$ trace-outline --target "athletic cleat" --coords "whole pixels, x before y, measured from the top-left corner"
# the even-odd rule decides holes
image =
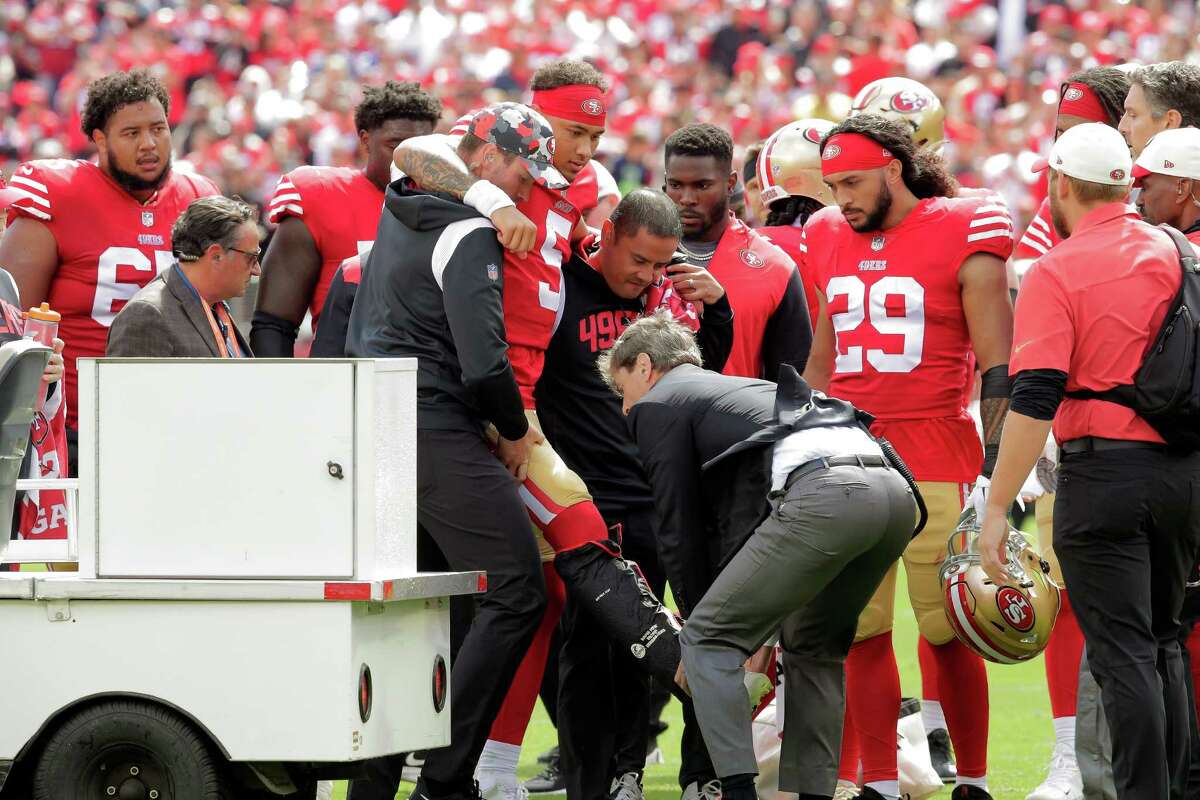
[[[994,800],[988,791],[974,786],[966,785],[957,785],[950,796],[950,800]]]
[[[422,780],[418,780],[412,792],[409,796],[409,800],[481,800],[477,783],[471,780],[469,788],[444,795],[434,795]]]
[[[687,785],[684,789],[681,796],[681,800],[722,800],[721,782],[717,779],[712,779],[702,785],[695,781]]]
[[[519,780],[515,774],[504,774],[496,776],[496,780],[485,787],[480,786],[480,797],[484,800],[528,800],[530,793],[524,784]]]
[[[645,800],[640,774],[636,772],[628,772],[613,780],[608,800]]]
[[[540,754],[536,759],[537,763],[544,764],[549,763],[559,757],[559,746],[557,745]]]
[[[850,781],[838,780],[832,800],[854,800],[854,798],[863,798],[863,800],[877,800],[881,796],[872,789],[864,789],[860,791],[859,787],[854,783]]]
[[[927,733],[927,739],[931,763],[943,783],[954,783],[958,774],[951,750],[950,738],[947,730],[940,728]]]
[[[1026,797],[1026,800],[1084,800],[1081,775],[1074,752],[1070,747],[1056,745],[1053,752],[1048,773],[1044,781]]]
[[[546,763],[542,772],[524,783],[524,788],[531,794],[560,794],[565,793],[565,779],[561,772],[559,754],[556,752],[554,757]]]
[[[404,754],[404,760],[401,777],[402,782],[414,783],[415,784],[418,780],[425,761],[425,751],[408,752]]]
[[[657,736],[648,740],[647,750],[645,760],[645,765],[658,764],[665,764],[665,758],[663,752],[657,743]]]

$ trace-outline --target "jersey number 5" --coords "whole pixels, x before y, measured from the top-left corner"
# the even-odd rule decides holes
[[[858,276],[837,276],[828,281],[827,300],[831,304],[837,296],[847,296],[846,310],[830,316],[836,335],[848,334],[860,327],[869,316],[870,323],[879,334],[903,336],[901,353],[888,352],[881,348],[866,348],[866,359],[875,370],[882,373],[908,373],[920,364],[923,351],[925,317],[924,302],[924,289],[914,278],[902,276],[886,276],[875,282],[868,292],[865,284]],[[858,373],[863,371],[863,345],[846,346],[844,353],[839,341],[835,365],[836,373]],[[903,298],[904,312],[902,316],[889,315],[886,301],[887,297],[897,295]]]

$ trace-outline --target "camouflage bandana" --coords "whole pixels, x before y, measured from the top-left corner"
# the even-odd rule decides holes
[[[491,106],[477,113],[470,121],[468,131],[478,138],[496,145],[499,149],[520,157],[534,179],[552,188],[561,189],[569,184],[553,165],[555,142],[552,128],[542,115],[528,106],[511,102]]]

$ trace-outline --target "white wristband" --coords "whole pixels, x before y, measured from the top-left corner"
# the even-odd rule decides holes
[[[463,202],[490,219],[495,212],[502,208],[515,206],[514,202],[501,188],[486,180],[477,180],[464,195]]]

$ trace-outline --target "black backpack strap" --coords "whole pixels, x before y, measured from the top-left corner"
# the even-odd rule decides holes
[[[1170,237],[1177,250],[1185,279],[1187,274],[1200,274],[1200,262],[1191,243],[1183,233],[1166,223],[1157,226]],[[1134,403],[1135,386],[1130,384],[1099,391],[1087,389],[1082,389],[1066,392],[1067,397],[1080,400],[1100,400],[1117,403],[1129,407]],[[1181,282],[1180,295],[1183,291],[1184,286]]]

